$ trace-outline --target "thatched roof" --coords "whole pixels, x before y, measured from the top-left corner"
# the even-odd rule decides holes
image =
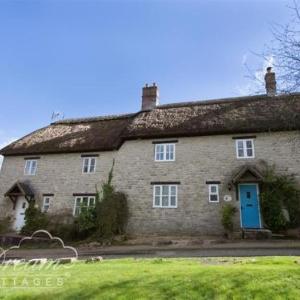
[[[72,119],[55,122],[44,128],[38,130],[14,142],[0,151],[4,155],[18,155],[71,152],[84,152],[114,150],[119,148],[126,139],[151,138],[210,135],[223,134],[248,133],[289,130],[300,129],[300,94],[291,94],[272,97],[263,95],[215,100],[180,103],[175,104],[161,105],[150,111],[142,111],[135,114],[79,119]]]

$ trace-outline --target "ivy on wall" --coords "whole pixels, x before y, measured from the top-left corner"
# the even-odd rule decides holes
[[[285,175],[277,174],[274,166],[267,166],[264,175],[261,194],[261,211],[265,225],[274,232],[278,232],[290,228],[294,228],[300,226],[300,191],[296,181],[294,175]]]

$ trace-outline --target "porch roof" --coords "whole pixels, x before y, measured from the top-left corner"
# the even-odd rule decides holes
[[[34,195],[33,191],[27,183],[24,183],[17,181],[11,187],[5,194],[5,196],[9,197],[14,196],[18,196],[33,197]]]
[[[232,183],[236,184],[246,182],[262,182],[263,180],[263,176],[261,172],[254,166],[250,165],[246,165],[242,167],[238,170],[238,171],[232,178]]]

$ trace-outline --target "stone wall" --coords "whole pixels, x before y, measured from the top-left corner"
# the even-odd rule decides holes
[[[96,174],[82,174],[82,153],[72,154],[41,155],[38,161],[38,168],[36,176],[24,176],[24,157],[5,157],[0,175],[1,215],[13,213],[11,201],[2,196],[17,180],[30,182],[35,191],[37,202],[41,205],[42,193],[54,193],[54,199],[49,213],[73,212],[74,202],[73,193],[94,193],[96,184],[106,180],[114,158],[115,164],[113,182],[117,189],[123,191],[128,195],[130,214],[128,232],[132,234],[208,235],[215,234],[221,234],[223,230],[220,221],[220,210],[225,195],[231,195],[233,204],[239,208],[239,203],[236,198],[235,189],[228,191],[228,184],[233,174],[242,166],[246,164],[252,164],[261,165],[261,160],[276,165],[278,172],[289,173],[295,173],[300,183],[300,163],[299,138],[299,133],[293,132],[279,132],[275,133],[256,134],[254,142],[255,148],[255,159],[236,159],[235,141],[232,135],[227,135],[179,138],[176,144],[176,160],[172,162],[155,162],[153,140],[137,140],[125,142],[119,150],[114,152],[101,152],[97,158]],[[153,194],[151,181],[180,181],[178,188],[178,208],[153,208]],[[220,203],[209,203],[208,198],[208,186],[205,181],[221,181],[220,188]],[[238,212],[235,221],[235,227],[239,228],[240,221]]]

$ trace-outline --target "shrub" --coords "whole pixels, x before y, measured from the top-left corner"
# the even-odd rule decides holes
[[[48,224],[48,220],[46,215],[45,214],[41,212],[39,208],[35,206],[35,201],[30,201],[28,207],[25,211],[25,224],[21,230],[22,235],[23,234],[31,234],[35,231],[41,229],[46,229]]]
[[[96,228],[97,228],[96,219],[96,209],[94,208],[90,208],[86,210],[81,210],[80,214],[79,215],[74,221],[74,230],[77,231],[77,238],[83,239],[88,237],[95,232]]]
[[[262,186],[261,199],[261,209],[264,221],[268,228],[275,232],[276,232],[290,228],[294,228],[300,225],[300,193],[293,175],[280,175],[276,174],[274,165],[271,167],[267,166],[264,174],[264,178]],[[288,218],[285,216],[284,209],[288,212]]]
[[[231,204],[225,204],[222,208],[222,212],[221,210],[222,216],[221,221],[224,228],[227,234],[231,233],[233,230],[233,226],[234,226],[233,222],[233,218],[237,210],[236,207]]]

